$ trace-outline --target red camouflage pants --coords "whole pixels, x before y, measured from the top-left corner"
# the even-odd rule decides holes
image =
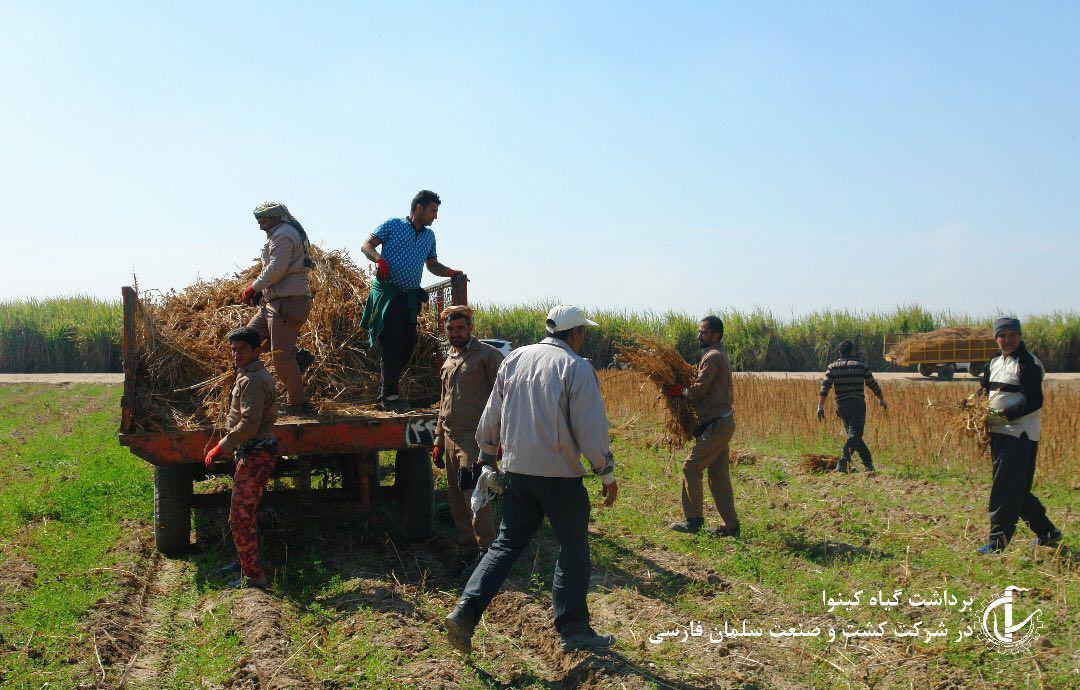
[[[253,449],[242,454],[238,452],[234,478],[229,523],[241,570],[244,575],[253,580],[260,580],[266,577],[259,561],[257,526],[257,509],[266,485],[278,458],[276,444],[268,448],[263,447]]]

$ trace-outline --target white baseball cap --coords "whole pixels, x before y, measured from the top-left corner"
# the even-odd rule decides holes
[[[546,326],[546,331],[550,334],[582,326],[599,326],[596,322],[588,319],[579,307],[572,305],[557,305],[548,312]]]

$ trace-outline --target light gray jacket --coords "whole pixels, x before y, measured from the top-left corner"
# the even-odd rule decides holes
[[[482,452],[493,456],[502,448],[504,469],[509,472],[544,477],[580,477],[586,474],[580,459],[583,454],[592,469],[606,484],[614,481],[614,462],[609,443],[609,427],[596,373],[591,364],[576,353],[563,341],[549,337],[537,344],[514,350],[502,363],[478,426],[476,438]]]

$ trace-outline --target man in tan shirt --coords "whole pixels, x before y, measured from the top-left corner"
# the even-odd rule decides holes
[[[674,531],[691,533],[699,531],[704,526],[703,505],[703,472],[707,469],[710,490],[724,524],[713,531],[716,535],[739,537],[739,523],[734,504],[733,492],[729,474],[729,444],[735,429],[733,413],[733,394],[730,362],[721,342],[723,335],[723,321],[715,316],[708,316],[699,323],[698,338],[702,352],[695,383],[690,386],[669,386],[664,393],[670,397],[685,397],[696,410],[699,422],[693,447],[683,467],[682,508],[686,519],[671,526]]]
[[[458,531],[458,544],[469,549],[477,546],[485,552],[495,536],[494,520],[491,506],[486,506],[476,515],[471,514],[468,495],[475,485],[477,462],[480,450],[475,437],[478,423],[495,381],[503,356],[498,350],[472,337],[472,309],[466,306],[452,306],[444,310],[445,330],[452,349],[441,369],[441,394],[433,461],[439,468],[445,463],[450,511]]]
[[[241,577],[230,585],[264,587],[267,583],[266,575],[259,561],[256,522],[258,504],[279,456],[277,444],[273,429],[277,414],[275,382],[258,357],[258,349],[262,339],[258,332],[248,326],[229,332],[228,338],[236,371],[236,379],[230,398],[227,433],[204,457],[206,469],[211,470],[215,460],[235,450],[236,462],[229,520],[237,555]],[[228,566],[220,572],[227,572],[232,568]]]

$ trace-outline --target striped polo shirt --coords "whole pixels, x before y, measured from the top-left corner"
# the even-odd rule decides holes
[[[841,357],[827,366],[820,393],[821,397],[826,397],[831,387],[835,389],[836,402],[847,400],[864,400],[864,386],[869,388],[880,397],[881,393],[880,387],[867,364],[857,359],[849,357]]]

